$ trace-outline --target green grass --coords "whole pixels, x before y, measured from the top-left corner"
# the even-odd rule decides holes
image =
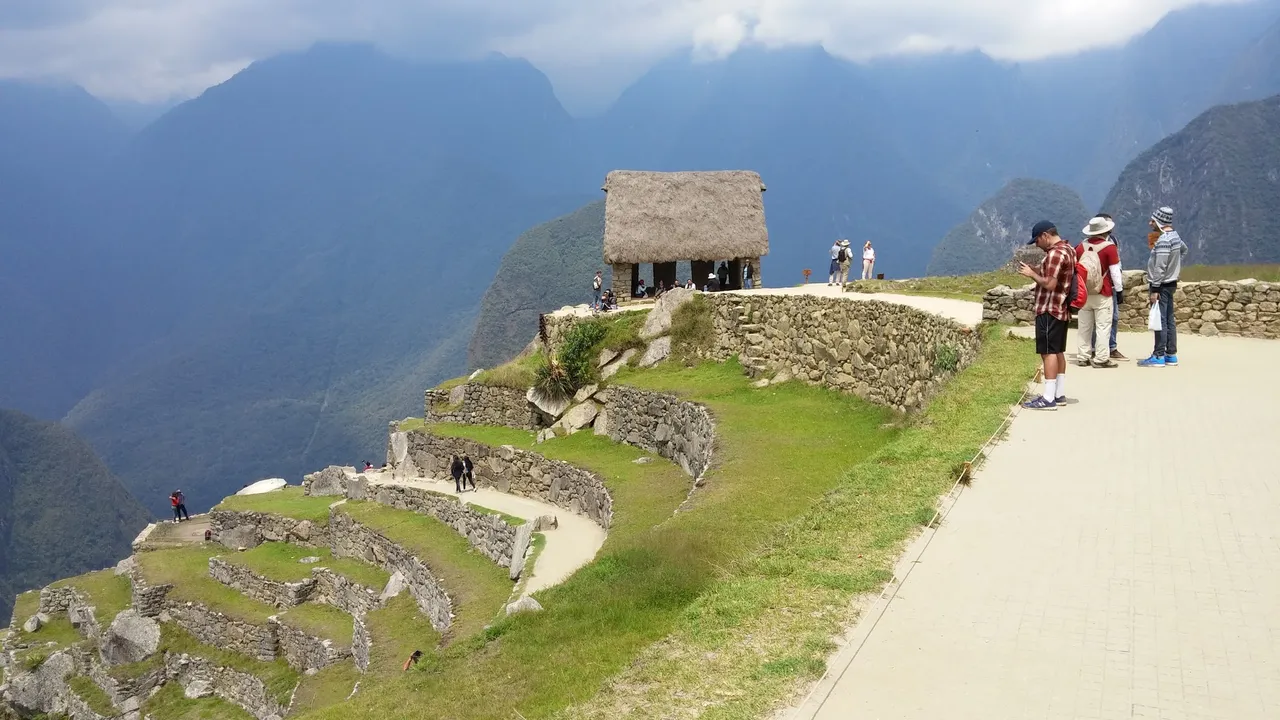
[[[345,661],[320,669],[316,674],[303,676],[294,697],[294,703],[290,711],[292,715],[330,706],[340,703],[348,697],[355,685],[365,677],[355,666],[353,662]]]
[[[37,643],[43,644],[56,643],[55,651],[76,644],[84,639],[72,625],[65,613],[50,616],[49,622],[42,625],[40,629],[33,633],[29,633],[19,628],[17,638],[19,642],[32,644]]]
[[[459,377],[448,379],[440,383],[433,389],[438,390],[450,390],[454,388],[467,383],[469,379],[469,375],[465,375]]]
[[[165,685],[142,705],[142,716],[147,717],[162,718],[166,720],[254,720],[253,716],[234,704],[213,696],[192,700],[185,697],[182,688],[174,681]]]
[[[506,524],[517,527],[526,523],[525,519],[514,516],[473,503],[468,503],[467,507],[480,513],[490,515],[498,515]]]
[[[602,323],[606,328],[606,333],[603,340],[598,344],[598,350],[607,349],[621,352],[626,350],[643,348],[646,344],[640,337],[639,333],[647,319],[650,310],[640,310],[638,311],[622,311],[605,315],[595,321]]]
[[[54,587],[74,587],[86,596],[87,602],[95,607],[95,616],[101,627],[105,630],[120,612],[130,607],[132,603],[132,586],[127,575],[116,575],[113,569],[106,569],[52,583]]]
[[[482,371],[472,382],[483,385],[521,390],[525,390],[533,385],[535,369],[543,362],[543,355],[540,350],[523,357],[519,357],[497,367]]]
[[[374,676],[399,675],[404,662],[414,650],[421,650],[427,655],[440,644],[441,636],[419,611],[416,603],[408,592],[404,592],[390,600],[383,608],[370,612],[366,617],[372,641],[369,673]]]
[[[75,676],[68,679],[68,685],[73,692],[89,705],[90,709],[102,716],[110,718],[118,714],[110,698],[91,678],[84,676]]]
[[[302,487],[292,486],[273,492],[242,496],[234,495],[226,498],[213,510],[246,511],[254,511],[273,514],[301,520],[309,520],[318,525],[328,525],[329,506],[338,500],[333,497],[316,497],[304,495]]]
[[[416,430],[420,430],[426,428],[426,421],[422,418],[407,418],[397,423],[397,430],[404,432],[410,432]]]
[[[158,550],[137,555],[140,569],[147,582],[153,585],[170,584],[174,586],[168,597],[173,600],[201,603],[211,609],[247,623],[264,625],[267,617],[277,612],[272,606],[256,601],[216,581],[209,575],[208,558],[228,551],[220,545],[202,544],[196,546]]]
[[[726,566],[726,572],[693,603],[664,644],[651,648],[601,694],[564,716],[576,718],[606,718],[632,707],[644,707],[648,717],[676,716],[676,708],[699,707],[706,718],[754,718],[768,715],[805,683],[819,676],[833,647],[830,640],[857,617],[851,599],[881,589],[905,543],[933,513],[937,497],[950,488],[960,469],[998,428],[1037,366],[1029,341],[998,336],[998,330],[990,330],[976,364],[961,372],[923,413],[887,443],[842,473],[837,483],[816,503],[769,533],[766,544]],[[735,423],[722,420],[720,425],[729,436]]]
[[[336,644],[349,647],[352,643],[353,623],[352,616],[337,608],[326,604],[307,603],[293,607],[279,615],[277,619],[314,637],[331,640]]]
[[[1254,265],[1221,265],[1217,266],[1203,265],[1196,265],[1184,266],[1181,271],[1180,279],[1185,282],[1196,281],[1229,280],[1238,280],[1250,278],[1267,282],[1280,282],[1280,264],[1258,264]]]
[[[471,548],[467,540],[450,527],[433,518],[371,502],[348,502],[337,509],[363,524],[378,531],[421,559],[441,582],[453,601],[455,617],[447,633],[447,639],[463,638],[477,632],[502,610],[513,586],[505,570],[497,566],[488,558]]]
[[[910,279],[898,281],[884,280],[861,280],[849,282],[845,287],[852,292],[887,293],[913,295],[921,295],[981,302],[986,291],[999,285],[1007,285],[1011,287],[1020,287],[1030,284],[1029,280],[1015,272],[999,271],[960,276],[944,276]]]
[[[385,571],[375,566],[354,559],[333,557],[329,548],[310,548],[289,543],[269,542],[244,552],[223,555],[225,561],[243,566],[260,575],[278,582],[294,582],[304,580],[312,576],[311,569],[317,567],[325,567],[359,584],[377,591],[385,587],[390,577]],[[320,557],[319,561],[312,564],[304,564],[298,561],[306,557]]]
[[[40,590],[36,589],[25,592],[20,594],[16,597],[12,612],[12,624],[18,625],[20,633],[20,626],[30,617],[38,612],[40,596]]]
[[[714,310],[709,300],[703,295],[695,295],[692,300],[679,307],[672,313],[671,332],[672,348],[671,353],[673,360],[687,364],[695,363],[699,352],[709,349],[715,337],[714,320]]]
[[[545,611],[499,619],[486,632],[428,656],[404,681],[372,685],[343,708],[323,711],[315,717],[394,715],[428,697],[431,716],[482,718],[544,718],[593,696],[608,678],[626,669],[645,649],[678,628],[699,598],[738,563],[758,552],[778,526],[810,508],[822,494],[838,484],[845,472],[894,438],[898,431],[884,426],[892,415],[855,398],[796,383],[756,391],[736,364],[629,374],[630,382],[645,379],[665,389],[687,389],[691,398],[707,403],[719,419],[721,439],[718,461],[688,512],[671,515],[684,499],[691,480],[670,462],[632,463],[645,453],[584,432],[538,445],[536,452],[592,469],[603,477],[614,499],[614,517],[608,538],[596,559],[561,585],[536,593]],[[435,431],[495,444],[529,445],[529,434],[505,429],[434,426]],[[686,660],[696,670],[701,659]]]

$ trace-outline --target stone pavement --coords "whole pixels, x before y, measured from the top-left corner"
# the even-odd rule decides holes
[[[878,606],[866,615],[807,703],[790,717],[882,720],[1204,718],[1231,720],[1280,718],[1280,400],[1280,341],[1182,336],[1177,368],[1139,369],[1131,361],[1114,370],[1069,368],[1066,392],[1072,403],[1056,412],[1022,411],[938,529],[921,538],[905,555],[897,577],[910,570],[880,617]],[[1121,334],[1120,349],[1135,358],[1151,348],[1150,334]]]

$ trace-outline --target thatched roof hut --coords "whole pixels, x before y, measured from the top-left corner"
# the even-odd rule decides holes
[[[768,240],[762,196],[765,187],[758,173],[748,171],[670,172],[614,171],[608,174],[603,190],[607,193],[605,215],[604,258],[607,263],[667,263],[692,260],[709,261],[732,258],[758,258],[768,253]]]

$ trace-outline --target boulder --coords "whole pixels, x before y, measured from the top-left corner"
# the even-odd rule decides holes
[[[345,495],[348,481],[347,475],[342,467],[332,465],[322,470],[304,477],[304,484],[308,485],[307,494],[313,496],[328,496]]]
[[[619,357],[614,360],[602,370],[601,375],[602,379],[607,379],[613,376],[624,367],[638,352],[635,348],[627,350]]]
[[[468,376],[468,381],[476,379],[476,378],[485,371],[482,369],[477,369]]]
[[[640,337],[645,340],[650,340],[670,333],[673,312],[679,307],[692,300],[696,293],[695,289],[675,288],[664,293],[657,301],[647,317],[646,321],[640,332]]]
[[[569,409],[557,424],[570,434],[590,425],[599,412],[600,406],[592,401],[586,401]]]
[[[136,610],[127,609],[118,614],[103,637],[101,651],[102,659],[109,665],[122,665],[141,661],[157,651],[160,641],[160,624],[152,619],[141,615]]]
[[[534,388],[530,388],[526,394],[526,399],[547,416],[558,419],[568,408],[571,403],[572,398],[566,398],[562,400],[558,400],[545,397],[543,393],[539,392]]]
[[[580,389],[574,396],[573,403],[581,403],[593,397],[600,389],[598,384],[590,384]]]
[[[610,431],[610,427],[608,411],[602,406],[597,415],[593,424],[593,430],[595,435],[608,436]]]
[[[554,529],[558,529],[558,518],[554,515],[542,515],[534,519],[533,524],[533,531],[537,532]]]
[[[507,616],[522,612],[535,612],[542,611],[543,607],[536,600],[531,597],[525,596],[507,605],[505,612]]]
[[[197,699],[207,697],[213,695],[213,689],[210,683],[205,680],[192,680],[183,688],[184,696],[188,699]]]
[[[287,482],[282,478],[270,478],[258,481],[246,486],[237,492],[236,495],[249,495],[262,494],[277,491],[287,486]]]
[[[25,621],[22,627],[23,631],[27,633],[34,633],[39,631],[43,627],[43,623],[38,615],[33,615]]]
[[[466,385],[462,384],[454,387],[449,391],[448,402],[450,405],[455,406],[459,405],[465,400],[466,392]]]
[[[309,556],[300,558],[298,562],[304,564],[312,564],[320,562],[320,558],[316,556]]]
[[[646,368],[651,367],[664,360],[670,355],[671,349],[671,337],[661,337],[652,341],[639,362],[639,366]]]
[[[406,580],[402,574],[398,571],[392,574],[386,586],[379,597],[380,601],[385,601],[397,596],[406,588]]]
[[[129,574],[136,566],[136,561],[135,556],[130,556],[118,562],[113,573],[118,576]]]
[[[34,671],[12,674],[6,673],[7,692],[3,696],[3,701],[21,711],[25,711],[24,716],[42,713],[64,713],[66,709],[64,698],[69,691],[66,684],[67,678],[76,673],[76,661],[66,652],[57,652],[50,656]],[[4,705],[0,705],[0,710],[4,709]]]
[[[605,349],[601,351],[598,361],[598,367],[605,367],[621,354],[617,350]]]
[[[221,531],[218,538],[218,542],[229,548],[235,549],[240,548],[253,548],[260,544],[261,540],[256,527],[252,525],[241,525]]]

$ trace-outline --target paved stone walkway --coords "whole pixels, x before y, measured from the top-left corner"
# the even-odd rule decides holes
[[[1280,341],[1180,337],[1180,367],[1145,370],[1129,362],[1114,370],[1069,368],[1066,392],[1075,401],[1054,413],[1023,411],[932,538],[922,538],[905,558],[911,569],[879,621],[869,612],[810,700],[795,716],[825,720],[988,720],[1161,718],[1238,720],[1280,718],[1280,410]],[[1120,348],[1134,358],[1151,347],[1150,335],[1121,334]]]

